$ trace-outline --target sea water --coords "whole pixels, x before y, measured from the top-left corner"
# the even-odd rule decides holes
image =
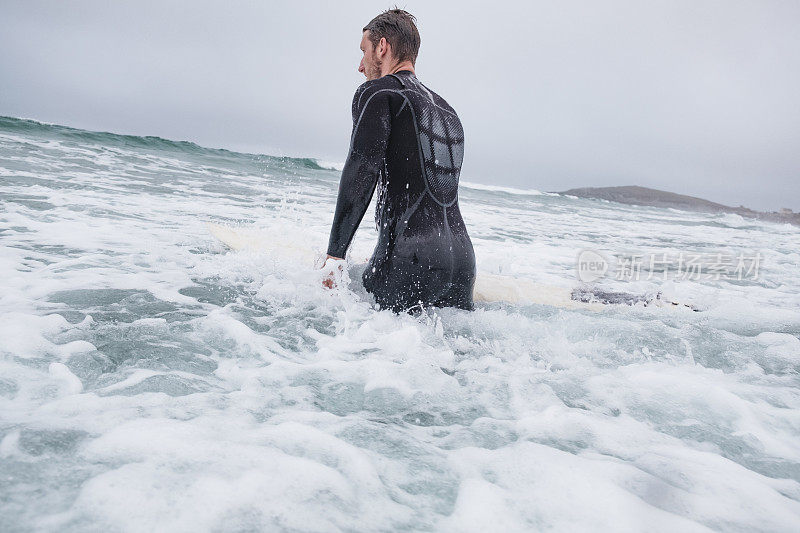
[[[759,258],[758,269],[705,279],[668,277],[668,269],[643,269],[639,277],[608,274],[597,283],[628,292],[664,291],[704,310],[615,305],[598,311],[497,302],[479,303],[475,312],[430,308],[415,317],[377,310],[352,269],[332,292],[321,287],[323,272],[278,247],[231,252],[207,233],[205,221],[255,228],[286,246],[325,251],[340,173],[312,159],[291,159],[207,149],[185,142],[90,132],[4,117],[0,121],[0,521],[1,531],[399,531],[707,531],[797,531],[800,527],[800,228],[738,217],[633,206],[463,182],[459,198],[481,271],[567,287],[575,285],[577,254],[588,249],[605,255],[717,253]],[[370,210],[356,236],[351,256],[368,258],[376,238]],[[502,176],[481,176],[483,182],[501,181]]]

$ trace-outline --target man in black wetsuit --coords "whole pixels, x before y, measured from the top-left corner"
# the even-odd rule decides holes
[[[455,111],[445,100],[422,84],[413,71],[421,40],[412,15],[396,8],[380,14],[363,29],[361,48],[364,54],[359,69],[369,79],[356,90],[352,103],[353,127],[349,152],[342,174],[327,253],[329,259],[343,259],[376,188],[379,192],[375,220],[379,236],[375,250],[363,274],[363,283],[381,308],[404,311],[430,306],[449,306],[472,310],[476,268],[473,247],[459,209],[457,190],[464,149],[463,129]],[[325,280],[326,287],[333,287],[333,277]]]

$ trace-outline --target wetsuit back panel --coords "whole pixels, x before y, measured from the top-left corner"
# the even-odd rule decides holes
[[[419,82],[415,76],[409,76],[403,83],[407,88],[403,93],[410,103],[416,124],[425,178],[429,192],[437,202],[443,205],[451,205],[456,201],[459,175],[463,160],[464,146],[464,132],[460,121],[454,110],[440,97]]]

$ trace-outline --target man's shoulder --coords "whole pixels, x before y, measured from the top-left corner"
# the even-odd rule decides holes
[[[361,84],[356,90],[354,96],[354,104],[358,107],[366,102],[367,99],[380,92],[384,92],[388,95],[402,88],[402,86],[398,80],[391,75],[387,75],[373,80],[368,80]]]
[[[397,89],[402,88],[402,85],[398,79],[392,74],[387,74],[387,75],[371,80],[367,80],[358,87],[357,91],[361,91],[385,89]]]

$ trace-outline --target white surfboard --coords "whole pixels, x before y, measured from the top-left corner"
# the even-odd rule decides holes
[[[505,302],[518,305],[535,304],[554,306],[567,309],[584,309],[597,311],[608,307],[604,304],[597,302],[582,302],[572,298],[572,288],[541,284],[528,279],[487,273],[478,271],[476,278],[473,297],[476,302]],[[276,231],[271,238],[265,231],[254,228],[230,226],[206,222],[206,226],[211,234],[218,240],[234,251],[248,250],[278,254],[284,258],[307,264],[310,269],[321,256],[310,247],[279,240]],[[655,300],[646,304],[650,306],[667,307],[681,305],[673,302]]]

